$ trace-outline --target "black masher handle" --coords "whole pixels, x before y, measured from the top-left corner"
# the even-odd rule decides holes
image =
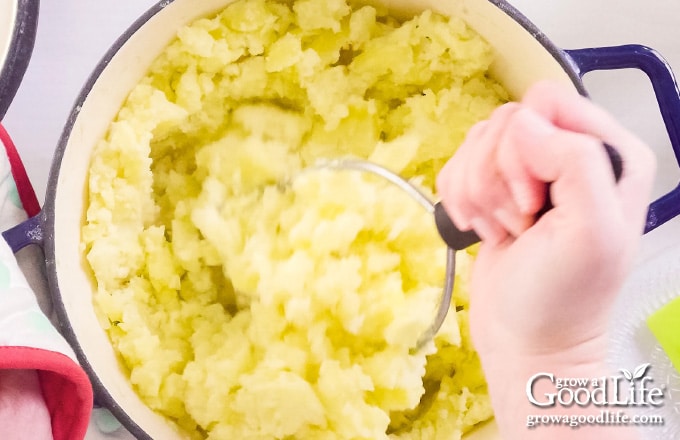
[[[435,206],[434,215],[437,228],[440,235],[444,242],[451,248],[455,250],[461,250],[481,241],[479,237],[474,230],[462,231],[455,226],[439,201]],[[621,156],[615,148],[605,142],[603,145],[611,163],[613,174],[616,182],[620,181],[623,171],[623,162]],[[549,191],[544,205],[537,214],[537,219],[554,207],[550,198]]]

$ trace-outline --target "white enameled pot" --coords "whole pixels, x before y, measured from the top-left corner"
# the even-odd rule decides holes
[[[109,408],[134,436],[141,439],[169,439],[181,438],[174,428],[142,402],[132,388],[93,310],[92,293],[95,287],[80,248],[80,233],[84,218],[88,169],[92,149],[102,137],[130,91],[145,74],[151,62],[175,36],[181,26],[225,7],[231,0],[162,0],[130,27],[103,58],[82,90],[64,130],[52,165],[45,205],[41,214],[3,235],[15,250],[34,242],[44,246],[50,288],[63,331],[91,378],[99,402]],[[463,18],[492,45],[497,55],[491,73],[518,99],[530,85],[542,79],[552,79],[568,85],[585,94],[580,77],[589,70],[634,67],[644,70],[651,78],[677,157],[680,146],[680,102],[672,73],[663,59],[650,49],[640,46],[627,46],[566,51],[554,46],[539,29],[503,0],[375,0],[401,14],[411,14],[427,8]],[[651,205],[647,231],[654,228],[680,213],[679,195],[677,189]],[[489,423],[467,437],[486,440],[499,438],[494,423]]]

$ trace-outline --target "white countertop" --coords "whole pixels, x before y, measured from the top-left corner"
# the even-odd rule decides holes
[[[135,19],[155,2],[151,0],[69,0],[51,1],[41,1],[40,21],[32,60],[21,87],[3,122],[13,138],[22,156],[39,199],[43,200],[53,153],[72,105],[89,74],[111,44]],[[510,0],[513,4],[535,23],[561,48],[575,48],[632,43],[645,44],[660,51],[680,75],[680,0]],[[659,158],[659,170],[655,192],[657,196],[678,184],[680,172],[672,153],[650,85],[642,73],[635,71],[596,72],[586,77],[586,85],[594,100],[605,107],[652,146]],[[680,219],[675,219],[644,238],[640,259],[651,257],[667,246],[677,245],[680,241]],[[106,437],[92,430],[87,439],[131,438],[121,433]]]
[[[555,0],[546,1],[524,0],[509,0],[513,5],[529,18],[558,46],[567,49],[628,44],[632,43],[643,44],[655,49],[663,55],[676,72],[676,76],[680,76],[680,2],[676,0]],[[620,121],[647,142],[657,155],[658,169],[654,192],[654,199],[668,192],[680,183],[680,169],[674,156],[650,82],[642,72],[635,70],[596,72],[585,75],[584,82],[593,100],[608,109]],[[657,229],[644,237],[640,256],[640,260],[647,260],[666,247],[680,244],[680,217]]]

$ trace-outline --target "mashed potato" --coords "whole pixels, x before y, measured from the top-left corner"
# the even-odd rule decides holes
[[[376,7],[348,4],[343,0],[238,0],[212,18],[201,19],[182,29],[129,97],[93,155],[89,178],[89,205],[83,232],[84,249],[98,286],[93,302],[140,398],[195,439],[456,439],[492,415],[483,375],[468,336],[466,292],[471,253],[459,252],[455,297],[445,324],[433,342],[415,354],[410,349],[430,322],[445,279],[445,249],[428,214],[405,195],[358,172],[300,171],[322,159],[351,156],[373,160],[433,190],[434,176],[459,145],[469,127],[507,99],[505,91],[486,75],[493,56],[487,44],[461,21],[427,11],[407,21],[398,21]]]

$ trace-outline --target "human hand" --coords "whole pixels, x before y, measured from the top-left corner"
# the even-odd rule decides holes
[[[470,298],[470,332],[484,368],[498,422],[507,438],[545,438],[542,431],[527,431],[522,418],[536,410],[529,405],[524,390],[528,377],[540,371],[550,371],[562,377],[597,377],[607,373],[605,365],[608,320],[612,305],[630,268],[642,231],[653,179],[655,160],[650,150],[604,111],[574,92],[552,83],[540,83],[530,89],[520,103],[511,103],[501,107],[488,120],[473,127],[459,150],[438,175],[437,186],[444,207],[459,229],[473,228],[483,240],[474,268]],[[623,176],[616,182],[603,143],[614,146],[623,159]],[[554,207],[537,220],[536,215],[545,202],[548,190]],[[628,434],[618,428],[617,435],[623,439]],[[590,438],[584,432],[578,431],[581,439]],[[591,409],[576,407],[572,411],[587,411]],[[559,432],[549,434],[559,439]],[[601,436],[603,430],[591,434]]]
[[[602,110],[574,92],[552,83],[541,83],[529,90],[521,103],[510,103],[497,110],[490,119],[475,126],[458,152],[439,174],[437,184],[443,206],[459,228],[474,228],[483,241],[476,263],[472,284],[471,311],[471,333],[478,350],[485,351],[501,346],[521,352],[540,354],[567,349],[602,333],[606,327],[609,308],[629,268],[641,234],[653,177],[654,157],[649,149]],[[619,183],[615,182],[603,142],[614,145],[623,158],[623,174]],[[548,183],[554,208],[536,221],[535,216],[545,202]]]

